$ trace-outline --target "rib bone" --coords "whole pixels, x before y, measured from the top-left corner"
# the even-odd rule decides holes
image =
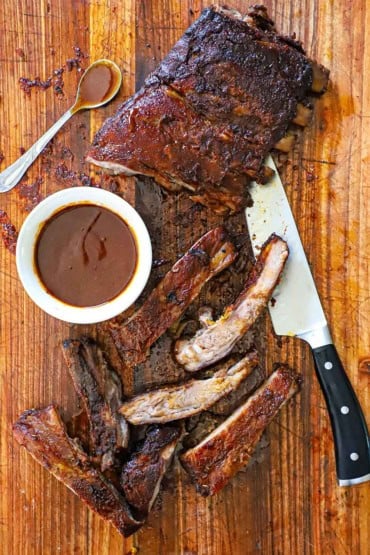
[[[310,119],[312,114],[311,109],[307,107],[300,103],[298,103],[297,108],[296,115],[294,119],[292,120],[294,124],[304,127],[304,126],[308,125]]]
[[[295,135],[292,133],[288,131],[285,136],[281,139],[274,145],[274,149],[287,153],[293,148],[293,146],[295,139]]]
[[[321,65],[316,62],[312,62],[312,67],[313,79],[311,87],[312,91],[316,93],[323,93],[326,88],[328,84],[329,72]]]

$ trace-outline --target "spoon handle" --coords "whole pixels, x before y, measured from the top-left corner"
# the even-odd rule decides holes
[[[6,192],[13,188],[20,180],[27,170],[39,155],[48,143],[73,114],[72,110],[70,109],[62,115],[60,119],[49,128],[25,153],[18,159],[1,173],[0,174],[0,193]]]

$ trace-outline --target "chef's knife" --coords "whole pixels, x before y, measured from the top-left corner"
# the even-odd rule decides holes
[[[276,233],[287,241],[290,253],[283,275],[273,294],[274,302],[270,304],[269,311],[274,329],[277,335],[296,336],[308,342],[311,348],[319,381],[324,394],[331,421],[335,447],[337,476],[339,485],[344,486],[356,484],[370,480],[370,454],[369,435],[362,411],[333,343],[321,303],[288,201],[274,162],[270,155],[265,163],[276,172],[267,185],[251,184],[250,190],[254,205],[246,209],[246,218],[253,249],[256,256],[271,233]]]

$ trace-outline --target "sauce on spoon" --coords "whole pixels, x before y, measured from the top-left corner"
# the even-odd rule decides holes
[[[9,191],[19,182],[23,175],[49,142],[63,125],[68,121],[71,116],[81,109],[89,109],[101,106],[111,100],[117,93],[121,85],[122,77],[119,67],[112,61],[106,59],[102,59],[93,63],[87,68],[80,81],[77,92],[76,100],[73,106],[50,128],[17,160],[10,166],[0,173],[0,193]]]
[[[119,85],[121,80],[121,74],[117,72],[116,68],[111,62],[104,60],[101,60],[91,65],[82,77],[78,89],[76,101],[72,109],[73,113],[81,109],[93,107],[105,103],[108,99],[112,97],[113,93]]]

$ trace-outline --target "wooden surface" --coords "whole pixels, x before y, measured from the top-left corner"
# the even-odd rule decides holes
[[[351,488],[340,488],[336,486],[333,447],[328,417],[307,347],[294,339],[275,340],[267,319],[259,328],[266,326],[268,339],[257,337],[268,373],[274,360],[287,361],[304,375],[303,391],[269,427],[261,460],[239,476],[213,500],[199,497],[178,465],[172,470],[147,525],[133,537],[124,541],[114,529],[87,510],[74,495],[42,469],[12,438],[11,425],[21,411],[55,402],[71,415],[78,404],[61,357],[60,340],[94,329],[65,324],[45,315],[27,298],[17,278],[15,257],[0,244],[1,313],[0,394],[0,551],[2,555],[92,554],[188,554],[227,555],[272,554],[367,555],[370,543],[370,483]],[[316,103],[315,119],[296,148],[282,174],[341,357],[368,418],[370,410],[370,367],[363,361],[370,356],[369,288],[370,76],[370,6],[368,2],[275,0],[266,2],[279,30],[287,34],[295,31],[310,55],[331,69],[331,85],[326,95]],[[19,157],[19,147],[27,147],[71,105],[78,78],[76,69],[64,73],[65,95],[59,99],[52,90],[32,90],[29,98],[18,88],[20,76],[46,78],[74,54],[75,45],[91,57],[82,61],[83,66],[103,56],[115,60],[124,71],[124,84],[118,99],[100,111],[79,114],[60,132],[51,149],[31,168],[24,182],[29,184],[42,177],[41,198],[71,183],[55,176],[55,170],[63,161],[69,171],[89,173],[82,158],[93,133],[122,100],[130,95],[208,2],[197,0],[92,0],[3,0],[0,12],[0,150],[5,155],[0,170]],[[190,204],[185,198],[166,197],[147,180],[136,187],[133,179],[119,179],[119,190],[141,210],[156,241],[154,255],[174,260],[195,238],[219,220],[205,211],[188,220]],[[27,201],[17,189],[0,197],[0,206],[18,229],[26,216]],[[166,361],[153,368],[144,366],[126,387],[130,388],[166,378]],[[243,11],[248,3],[234,0],[233,5]],[[168,266],[154,271],[154,281]],[[112,184],[98,175],[104,187]],[[235,223],[239,230],[244,223],[239,218]],[[162,353],[169,340],[161,341]]]

